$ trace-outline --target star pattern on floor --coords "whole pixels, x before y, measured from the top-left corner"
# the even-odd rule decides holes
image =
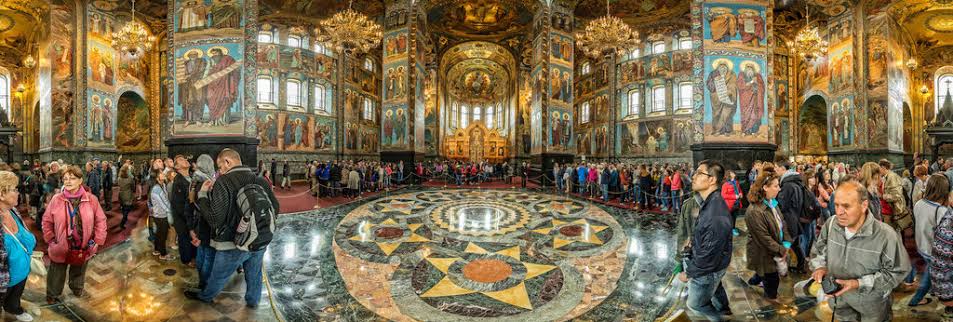
[[[423,224],[419,223],[411,224],[407,224],[406,228],[401,226],[392,218],[388,218],[378,223],[367,222],[355,230],[355,235],[349,238],[349,240],[359,242],[372,243],[376,244],[383,253],[388,256],[404,243],[415,243],[428,242],[432,240],[415,233]],[[380,240],[373,235],[377,227],[392,227],[402,229],[410,233],[409,237],[403,238],[396,238],[391,241]]]
[[[380,203],[376,205],[381,207],[380,212],[396,212],[401,213],[405,215],[411,215],[417,203],[416,201],[408,200],[401,200],[393,199],[385,203]]]
[[[526,268],[526,274],[516,286],[498,291],[477,291],[458,284],[452,281],[448,275],[448,271],[453,264],[464,259],[459,257],[443,258],[425,258],[429,263],[444,274],[443,278],[436,284],[421,295],[421,297],[443,297],[479,293],[503,303],[529,310],[534,309],[525,286],[525,281],[542,275],[556,268],[558,266],[525,262],[521,258],[521,251],[519,245],[493,252],[496,254],[511,257],[521,264]],[[467,246],[464,252],[474,254],[489,254],[490,252],[471,242]]]
[[[566,221],[553,218],[551,221],[551,227],[538,228],[531,231],[546,235],[553,235],[553,249],[559,249],[577,242],[586,244],[601,245],[605,242],[599,238],[598,233],[609,227],[584,218],[577,219],[572,221]]]
[[[548,213],[553,212],[560,213],[564,215],[569,215],[577,211],[582,209],[582,207],[573,202],[569,201],[552,201],[537,205],[537,211],[541,213]]]

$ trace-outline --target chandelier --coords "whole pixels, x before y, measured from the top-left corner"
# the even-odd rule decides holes
[[[821,38],[817,26],[811,26],[810,21],[809,9],[806,4],[806,11],[807,19],[805,27],[799,31],[794,40],[794,48],[802,58],[811,61],[816,57],[826,55],[828,48],[828,42]]]
[[[143,54],[151,49],[156,39],[149,32],[144,25],[135,19],[135,0],[132,0],[132,10],[131,20],[120,29],[112,34],[112,47],[127,54],[133,58],[138,58]]]
[[[333,47],[337,52],[368,52],[379,44],[383,35],[382,27],[365,15],[351,9],[352,0],[346,10],[336,13],[331,17],[320,22],[321,30],[316,30],[318,41],[326,43]]]
[[[592,21],[585,27],[584,31],[576,33],[575,38],[578,46],[585,54],[594,58],[599,58],[613,53],[622,54],[635,47],[639,44],[638,32],[633,30],[623,21],[619,18],[610,15],[608,0],[606,2],[606,16],[598,18]]]

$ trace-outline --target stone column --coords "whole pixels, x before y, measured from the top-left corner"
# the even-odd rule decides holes
[[[552,184],[554,179],[551,171],[555,163],[564,164],[573,161],[575,149],[572,131],[574,121],[573,105],[574,43],[572,10],[554,3],[549,6],[541,6],[534,19],[532,68],[530,81],[533,89],[530,111],[531,156],[547,179],[546,184]]]
[[[382,65],[382,94],[380,150],[381,161],[390,162],[404,161],[405,170],[410,169],[409,164],[422,159],[426,153],[424,142],[424,107],[423,82],[426,76],[423,44],[417,44],[426,40],[420,29],[425,23],[423,14],[409,1],[399,1],[395,3],[388,3],[386,10],[386,30],[383,38]]]
[[[170,110],[171,123],[169,139],[165,141],[170,157],[177,154],[190,155],[208,154],[214,157],[224,148],[231,148],[241,153],[243,164],[254,167],[257,163],[257,131],[254,121],[246,122],[245,115],[249,115],[248,120],[253,120],[256,97],[256,80],[257,24],[258,2],[250,0],[226,0],[222,1],[200,0],[197,4],[184,0],[169,1],[168,33],[171,54],[167,62],[172,80],[172,96]]]
[[[755,160],[773,160],[775,151],[773,123],[774,102],[773,79],[767,76],[772,68],[773,35],[772,16],[773,1],[736,1],[732,0],[710,1],[695,0],[692,4],[692,41],[702,44],[694,49],[694,75],[696,87],[694,96],[703,98],[694,102],[694,142],[699,142],[691,146],[695,163],[708,159],[720,161],[730,170],[748,169]]]

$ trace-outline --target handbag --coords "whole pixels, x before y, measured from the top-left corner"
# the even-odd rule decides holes
[[[14,235],[5,225],[0,224],[7,233],[11,235],[20,247],[25,253],[30,254],[30,262],[31,272],[35,272],[39,275],[43,276],[47,275],[47,270],[45,264],[43,260],[44,253],[41,251],[28,251],[22,243],[17,237],[15,233]],[[11,211],[16,217],[22,226],[22,221],[16,211],[12,210]]]
[[[75,227],[73,220],[78,210],[69,210],[69,223],[67,233],[67,242],[68,248],[65,259],[65,264],[72,265],[83,265],[92,255],[88,246],[84,247],[81,245],[77,246],[72,238]],[[92,238],[90,238],[90,243],[93,243]]]

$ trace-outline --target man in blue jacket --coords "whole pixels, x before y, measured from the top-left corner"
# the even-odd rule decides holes
[[[724,177],[724,167],[716,161],[705,160],[699,164],[692,181],[692,190],[698,193],[703,201],[700,205],[699,215],[692,233],[689,256],[685,260],[686,271],[679,274],[679,279],[688,282],[688,293],[687,306],[694,313],[710,321],[725,321],[724,316],[731,314],[727,295],[721,282],[731,261],[732,249],[732,225],[730,213],[719,191]]]
[[[588,174],[588,169],[584,163],[582,164],[581,164],[577,173],[578,177],[579,187],[579,194],[584,194],[586,191],[586,182]]]

